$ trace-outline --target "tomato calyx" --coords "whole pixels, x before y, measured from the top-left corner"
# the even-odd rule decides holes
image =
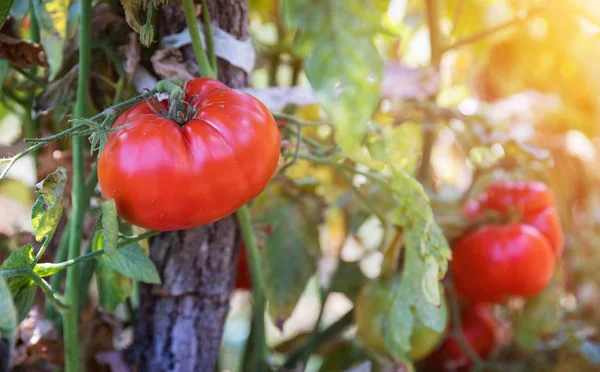
[[[192,103],[194,100],[199,98],[199,95],[194,95],[187,101],[185,91],[182,87],[183,83],[181,81],[173,80],[162,80],[157,85],[156,91],[160,92],[169,93],[169,100],[168,111],[163,105],[159,103],[155,96],[146,99],[146,103],[154,114],[173,121],[180,126],[184,126],[189,121],[194,118],[197,113],[197,110]]]
[[[152,112],[156,115],[173,121],[182,127],[189,121],[194,118],[197,113],[197,109],[190,103],[194,97],[192,97],[189,101],[185,100],[185,96],[182,97],[178,92],[174,92],[169,100],[169,106],[168,110],[163,107],[154,96],[146,100],[146,103]]]

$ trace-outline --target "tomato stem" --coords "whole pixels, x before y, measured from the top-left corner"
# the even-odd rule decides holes
[[[266,370],[266,361],[267,353],[265,329],[265,287],[264,280],[261,274],[260,266],[260,254],[257,246],[256,239],[248,207],[244,204],[236,213],[238,221],[240,225],[244,242],[245,243],[252,283],[253,309],[252,329],[253,333],[252,348],[252,352],[249,356],[249,360],[245,367],[245,370],[258,372]]]
[[[450,281],[447,286],[449,294],[450,294],[449,299],[451,307],[451,311],[453,327],[453,334],[461,347],[470,359],[472,360],[476,367],[480,367],[484,363],[480,356],[470,345],[464,333],[461,318],[460,307],[454,283],[454,279],[450,274]]]
[[[182,0],[186,22],[189,30],[193,49],[201,75],[215,79],[217,78],[216,70],[211,67],[200,37],[200,33],[198,28],[195,8],[193,0]]]
[[[218,72],[217,65],[216,56],[214,46],[214,42],[211,23],[210,20],[210,15],[206,0],[202,0],[202,11],[204,31],[206,36],[205,37],[207,47],[206,50],[210,64],[212,68],[215,73],[215,80],[217,77]]]
[[[316,336],[309,341],[304,346],[293,353],[284,363],[284,367],[293,368],[304,355],[309,354],[316,349],[339,334],[350,326],[351,326],[354,320],[354,309],[352,309],[345,314],[327,328],[321,331],[317,332]]]
[[[72,211],[68,251],[68,259],[75,259],[80,253],[82,230],[82,225],[85,207],[84,203],[85,199],[84,161],[83,157],[84,145],[84,137],[74,135],[72,143],[73,171],[72,182]],[[75,372],[80,370],[78,328],[79,278],[79,266],[72,266],[67,269],[66,292],[66,303],[72,310],[64,314],[65,354],[66,352],[65,367],[67,372]],[[91,24],[91,0],[81,0],[81,5],[79,28],[79,70],[78,75],[77,98],[73,114],[81,117],[86,115],[86,106],[88,95],[89,71],[90,66]]]

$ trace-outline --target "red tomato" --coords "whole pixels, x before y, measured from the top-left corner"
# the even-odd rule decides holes
[[[501,302],[511,295],[523,296],[527,297],[535,295],[545,288],[551,279],[555,264],[555,258],[547,239],[537,230],[529,225],[519,224],[501,225],[491,225],[479,228],[467,234],[458,240],[454,247],[452,265],[456,287],[461,296],[473,302]]]
[[[467,342],[470,346],[480,357],[485,359],[493,350],[496,346],[497,334],[498,325],[491,314],[487,305],[482,304],[478,304],[464,309],[461,313],[461,321],[462,331]],[[465,371],[469,370],[473,362],[461,346],[457,339],[450,335],[441,345],[427,360],[429,366],[433,367],[437,371]]]
[[[241,243],[240,249],[236,272],[235,289],[245,290],[249,290],[251,287],[251,278],[249,270],[246,249],[244,243]]]
[[[189,81],[184,86],[186,94],[185,101],[196,110],[192,118],[182,126],[171,120],[153,112],[146,102],[139,103],[121,115],[113,127],[128,126],[110,134],[99,160],[98,173],[101,190],[106,199],[114,199],[120,216],[131,223],[147,228],[164,231],[185,229],[209,223],[224,218],[255,197],[264,189],[275,172],[279,157],[280,145],[280,135],[274,119],[266,107],[252,96],[232,89],[213,79],[202,78]]]
[[[564,244],[564,237],[556,209],[553,193],[545,184],[535,181],[502,181],[493,183],[473,201],[467,204],[465,212],[469,218],[475,218],[487,211],[493,211],[503,214],[513,213],[518,215],[520,222],[533,226],[547,238],[552,247],[553,252],[557,257],[561,255]]]

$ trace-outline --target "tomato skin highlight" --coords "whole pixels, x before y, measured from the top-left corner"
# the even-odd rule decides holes
[[[537,230],[529,225],[521,224],[491,225],[482,227],[466,234],[454,245],[452,265],[455,283],[458,293],[463,297],[473,302],[485,302],[498,303],[504,301],[510,296],[519,296],[530,297],[542,291],[551,280],[555,265],[555,258],[550,245],[545,237]]]
[[[163,231],[186,229],[213,222],[229,215],[262,192],[274,174],[278,163],[280,148],[280,134],[274,119],[267,108],[259,101],[250,95],[234,90],[215,80],[207,78],[189,80],[184,87],[186,94],[185,100],[197,110],[196,115],[181,127],[175,122],[154,113],[146,102],[139,103],[121,115],[113,127],[127,126],[110,134],[98,163],[98,174],[101,191],[106,199],[115,199],[118,214],[127,221],[142,227]]]
[[[484,359],[493,351],[497,344],[498,325],[489,310],[489,306],[485,304],[479,304],[470,306],[461,312],[461,321],[462,331],[467,342],[473,350],[477,354]],[[468,371],[471,367],[473,362],[455,337],[449,336],[427,360],[427,364],[435,371]]]
[[[478,217],[486,211],[494,211],[504,215],[515,211],[520,217],[520,222],[533,226],[543,234],[549,241],[556,257],[561,256],[564,246],[564,237],[556,209],[553,193],[544,183],[536,181],[498,181],[489,185],[477,198],[466,205],[464,211],[467,217],[473,219]]]

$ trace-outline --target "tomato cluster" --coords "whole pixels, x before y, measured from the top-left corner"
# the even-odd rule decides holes
[[[563,235],[556,209],[552,191],[543,183],[531,181],[504,181],[491,184],[484,192],[466,206],[465,211],[468,218],[476,219],[490,213],[502,216],[509,221],[502,224],[490,224],[470,230],[455,243],[453,250],[452,268],[456,287],[462,297],[471,302],[501,303],[511,296],[519,296],[530,297],[542,291],[551,279],[556,261],[563,249]]]
[[[280,149],[280,134],[274,119],[267,108],[254,97],[209,78],[189,80],[184,86],[185,96],[180,106],[186,112],[169,110],[167,115],[160,112],[172,107],[171,102],[156,104],[141,102],[122,114],[112,127],[123,127],[111,133],[99,159],[98,174],[101,191],[106,199],[114,199],[119,216],[136,225],[162,231],[186,229],[209,223],[224,218],[255,197],[264,189],[276,170]],[[177,122],[173,119],[182,118],[188,122]]]
[[[563,250],[564,239],[552,192],[544,183],[532,181],[502,181],[492,183],[476,198],[464,207],[465,216],[478,227],[470,229],[454,244],[451,265],[455,285],[459,295],[468,304],[461,312],[461,328],[464,339],[471,349],[482,358],[486,358],[496,346],[498,325],[490,312],[490,304],[500,303],[512,296],[530,297],[537,294],[545,288],[551,280],[556,262]],[[427,366],[436,371],[468,371],[474,362],[454,335],[447,338],[427,360]],[[488,222],[491,216],[494,222]]]

